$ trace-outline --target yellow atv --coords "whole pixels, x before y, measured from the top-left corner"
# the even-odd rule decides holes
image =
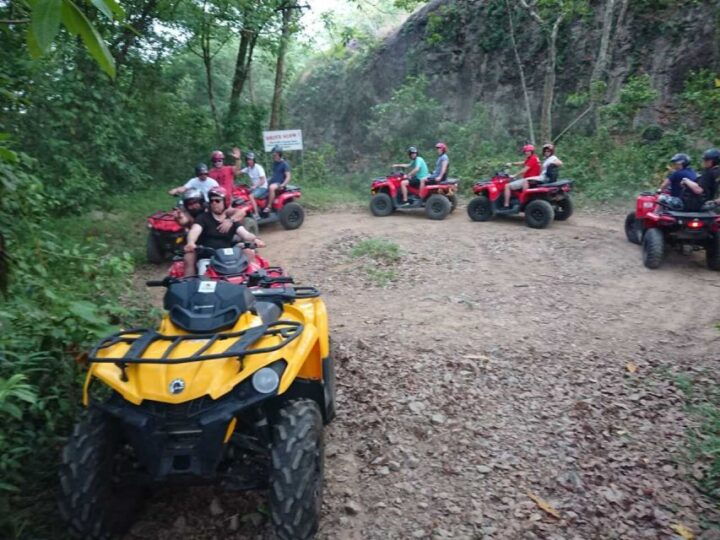
[[[159,483],[187,485],[217,483],[231,490],[268,489],[271,526],[280,539],[311,539],[317,530],[322,502],[323,472],[323,426],[335,416],[335,386],[333,362],[330,355],[326,307],[315,288],[283,285],[277,288],[250,289],[246,286],[197,278],[182,279],[169,278],[147,284],[167,286],[164,302],[165,314],[157,330],[137,329],[119,332],[100,341],[88,355],[89,368],[82,397],[88,412],[76,425],[62,453],[60,476],[60,509],[73,534],[86,539],[109,539],[128,530],[149,486]]]

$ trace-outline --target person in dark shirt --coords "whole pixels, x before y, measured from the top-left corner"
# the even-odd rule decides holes
[[[272,210],[272,206],[278,190],[284,188],[289,182],[291,178],[290,166],[283,158],[282,148],[277,146],[272,149],[273,162],[272,171],[272,176],[269,181],[268,190],[269,188],[268,202],[267,206],[262,211],[267,214]]]
[[[679,153],[672,156],[670,160],[671,165],[674,171],[670,173],[660,187],[661,190],[669,187],[670,191],[670,196],[674,197],[681,198],[683,193],[683,187],[682,182],[685,177],[692,181],[696,180],[697,176],[696,172],[690,167],[690,158],[687,154]]]
[[[705,151],[703,155],[703,170],[700,176],[695,180],[688,178],[683,178],[681,182],[685,190],[683,194],[683,198],[685,210],[690,211],[699,211],[705,203],[712,201],[717,204],[720,203],[720,199],[716,199],[718,196],[718,183],[720,180],[720,150],[712,148]]]
[[[219,187],[210,190],[209,194],[210,211],[199,214],[188,232],[184,258],[185,268],[185,276],[193,276],[197,274],[197,266],[198,254],[196,250],[198,244],[207,248],[220,249],[232,247],[238,236],[241,241],[253,242],[259,247],[264,247],[264,242],[241,226],[239,220],[235,222],[235,216],[228,218],[225,213],[226,192],[223,188]],[[228,219],[232,222],[229,227],[222,227]],[[250,260],[255,254],[246,252]]]

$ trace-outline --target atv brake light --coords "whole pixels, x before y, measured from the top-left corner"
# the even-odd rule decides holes
[[[700,228],[703,226],[703,222],[698,220],[694,220],[689,222],[688,221],[687,225],[689,228],[696,229]]]

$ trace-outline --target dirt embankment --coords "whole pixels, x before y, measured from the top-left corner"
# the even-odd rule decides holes
[[[707,539],[719,537],[702,529],[710,521],[719,521],[718,510],[693,487],[692,478],[703,475],[702,467],[681,464],[687,426],[683,395],[674,383],[679,373],[704,374],[707,383],[717,383],[719,333],[712,327],[719,319],[720,276],[706,269],[701,256],[671,255],[659,271],[643,268],[638,247],[625,242],[621,216],[578,216],[542,231],[527,229],[519,219],[472,224],[461,209],[443,222],[432,222],[419,215],[396,215],[381,219],[362,213],[312,215],[298,231],[266,230],[261,236],[270,244],[264,253],[273,263],[282,265],[301,282],[319,286],[328,305],[338,372],[338,418],[327,430],[325,507],[319,539],[472,538],[672,538],[678,523]],[[159,491],[128,538],[262,538],[263,494],[234,494],[200,488]],[[349,250],[370,235],[389,238],[404,250],[400,261],[374,271],[372,260],[350,258]],[[376,283],[395,277],[384,289]]]

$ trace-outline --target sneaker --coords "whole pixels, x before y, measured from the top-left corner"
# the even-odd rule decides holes
[[[403,201],[402,203],[401,201],[400,207],[408,207],[410,206],[410,202],[408,201]]]

